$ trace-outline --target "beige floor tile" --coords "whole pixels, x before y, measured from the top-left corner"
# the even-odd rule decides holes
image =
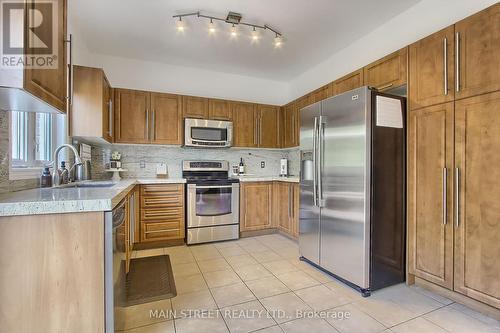
[[[286,286],[292,290],[297,290],[321,284],[303,271],[293,271],[285,273],[276,275],[276,277],[282,281]]]
[[[288,246],[286,247],[277,249],[277,250],[274,251],[283,258],[288,259],[292,259],[299,258],[300,256],[299,251],[297,246],[293,246],[293,247]]]
[[[278,253],[280,253],[282,249],[288,248],[291,247],[292,244],[290,242],[283,240],[276,240],[265,244],[273,250]]]
[[[252,257],[258,262],[261,263],[265,263],[275,261],[284,260],[278,254],[273,251],[269,250],[270,251],[261,252],[257,252],[251,253]]]
[[[317,318],[303,318],[280,324],[280,325],[285,333],[337,333],[339,332],[325,321],[325,320]]]
[[[410,291],[411,290],[429,297],[444,305],[448,305],[453,303],[453,301],[447,298],[437,294],[429,290],[427,290],[418,286],[414,285],[410,286],[409,285]]]
[[[350,300],[345,298],[341,295],[323,285],[319,285],[295,291],[295,294],[301,298],[305,302],[316,311],[321,311],[326,310],[342,305],[346,304],[350,302]]]
[[[283,284],[280,280],[273,276],[272,277],[262,278],[263,279],[254,280],[246,282],[246,284],[251,291],[255,294],[258,299],[271,296],[276,295],[290,291],[290,289]]]
[[[256,253],[272,251],[270,248],[265,245],[261,243],[256,241],[255,243],[245,244],[241,245],[242,248],[249,253]]]
[[[438,302],[434,299],[414,291],[404,284],[400,284],[398,285],[392,286],[373,293],[372,298],[383,300],[390,300],[398,304],[402,307],[419,316],[442,307],[444,305]]]
[[[123,308],[118,308],[115,312],[115,330],[124,330],[153,324],[171,319],[171,305],[170,298],[166,300],[163,300],[149,303],[141,304]],[[151,316],[150,311],[154,311],[158,310],[158,317]]]
[[[391,327],[412,319],[418,316],[400,305],[388,299],[383,300],[374,298],[375,297],[371,296],[355,303],[354,303],[356,307],[369,315],[387,327]]]
[[[358,291],[336,280],[334,280],[334,281],[326,283],[324,285],[335,292],[340,297],[344,298],[346,301],[346,303],[358,301],[362,301],[364,299]]]
[[[271,276],[273,275],[265,268],[260,264],[256,264],[252,265],[247,265],[239,267],[234,268],[235,271],[243,281],[249,281],[258,279]]]
[[[193,256],[190,252],[180,252],[179,251],[172,253],[168,253],[170,260],[171,264],[174,265],[186,263],[194,263],[195,261],[194,257]]]
[[[181,278],[175,279],[176,290],[178,295],[186,293],[189,293],[208,289],[202,274],[193,275],[187,276]]]
[[[293,293],[291,292],[289,293],[282,294],[261,299],[261,302],[275,320],[277,323],[281,323],[292,320],[296,319],[300,313],[308,313],[312,312],[312,309],[298,297]]]
[[[305,261],[303,261],[298,258],[291,258],[293,259],[288,259],[289,262],[297,267],[301,270],[305,270],[311,268],[313,268],[314,267]]]
[[[240,283],[230,285],[211,289],[212,294],[219,308],[221,308],[229,306],[243,303],[254,300],[256,299],[252,292],[249,290],[245,284],[240,282]]]
[[[177,319],[176,318],[175,323],[176,333],[227,333],[229,332],[225,323],[222,317],[218,311],[211,311],[204,317],[200,316],[196,317],[188,317]]]
[[[213,245],[218,249],[226,248],[227,247],[231,247],[239,245],[239,241],[237,240],[229,240],[231,241],[226,241],[214,243]]]
[[[451,332],[458,333],[491,333],[500,331],[493,326],[485,323],[479,320],[453,308],[450,305],[437,310],[425,315],[424,318],[441,327]]]
[[[352,304],[348,304],[343,306],[335,308],[325,312],[328,314],[326,320],[340,332],[343,333],[355,333],[359,332],[368,333],[375,333],[382,332],[387,329],[387,328],[370,316],[362,311]]]
[[[391,328],[391,331],[397,333],[446,333],[449,332],[440,327],[425,319],[421,317],[419,317],[398,325]]]
[[[199,261],[213,259],[222,258],[222,256],[219,251],[218,249],[213,246],[211,247],[205,247],[193,249],[191,250],[196,261]]]
[[[174,276],[174,278],[179,278],[183,276],[187,276],[191,275],[200,274],[200,270],[195,262],[190,262],[192,263],[188,263],[178,264],[172,265],[172,269]]]
[[[275,326],[269,327],[261,330],[255,331],[253,332],[256,333],[283,333],[283,330],[277,325]]]
[[[303,269],[304,272],[312,277],[318,281],[322,283],[328,283],[336,280],[335,279],[335,278],[328,274],[316,268],[312,267],[308,267],[308,268]]]
[[[136,251],[136,254],[134,258],[140,258],[153,256],[164,255],[165,253],[165,252],[164,248],[158,248],[154,249],[140,250]]]
[[[277,261],[265,262],[261,264],[272,273],[276,275],[289,272],[298,271],[300,270],[296,267],[296,266],[292,264],[287,260],[282,259]]]
[[[246,333],[276,325],[275,321],[271,318],[263,306],[257,301],[253,301],[221,309],[221,312],[228,327],[231,333]]]
[[[191,315],[193,311],[205,311],[217,309],[217,306],[209,290],[204,290],[200,291],[178,295],[171,299],[172,305],[174,312],[176,318],[188,316],[192,316]]]
[[[165,322],[161,322],[156,324],[145,326],[129,330],[124,331],[122,332],[131,333],[175,333],[174,324],[174,320],[170,320]]]
[[[219,252],[225,257],[235,256],[247,254],[247,252],[241,247],[237,245],[233,245],[235,246],[221,248],[220,247]]]
[[[202,273],[209,272],[225,270],[229,270],[232,268],[231,267],[224,258],[217,258],[219,259],[214,259],[198,261],[198,265]]]
[[[496,328],[500,333],[500,320],[491,317],[476,311],[464,305],[456,303],[450,304],[450,308],[457,310],[484,323],[488,325]]]
[[[247,254],[242,255],[226,257],[227,262],[234,268],[242,266],[249,265],[257,264],[257,261],[251,256]]]
[[[241,282],[241,280],[237,274],[232,270],[226,270],[224,271],[219,271],[209,272],[203,273],[204,276],[209,288],[213,288],[218,287],[229,285]]]

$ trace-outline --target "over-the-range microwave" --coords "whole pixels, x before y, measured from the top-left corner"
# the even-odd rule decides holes
[[[184,146],[189,147],[205,147],[222,148],[231,147],[232,143],[232,135],[233,123],[230,121],[224,121],[210,120],[186,118],[184,131],[185,135]]]

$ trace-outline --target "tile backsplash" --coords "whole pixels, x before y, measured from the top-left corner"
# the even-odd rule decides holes
[[[156,177],[156,163],[167,163],[169,178],[180,178],[182,174],[182,160],[229,160],[230,166],[239,164],[240,158],[244,160],[247,174],[262,176],[278,176],[280,168],[280,158],[289,158],[290,175],[298,175],[298,161],[290,160],[299,155],[292,150],[264,149],[207,149],[185,148],[174,146],[146,145],[106,144],[99,144],[91,143],[92,148],[92,161],[91,166],[93,179],[107,179],[111,177],[111,173],[106,172],[105,168],[109,161],[112,152],[117,151],[121,153],[122,168],[128,170],[121,173],[122,178],[147,178]],[[261,161],[265,162],[265,167],[261,168]]]

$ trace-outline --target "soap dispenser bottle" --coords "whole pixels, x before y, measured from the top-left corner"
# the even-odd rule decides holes
[[[62,160],[61,165],[58,171],[60,176],[61,182],[61,184],[67,184],[69,181],[69,173],[67,167],[66,169],[65,161],[63,161]]]
[[[52,185],[52,176],[50,172],[50,170],[48,166],[45,166],[40,179],[40,187],[44,188],[51,187]]]

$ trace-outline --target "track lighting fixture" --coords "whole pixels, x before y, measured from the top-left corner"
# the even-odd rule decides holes
[[[268,30],[275,34],[274,41],[274,48],[280,48],[283,44],[283,37],[281,33],[267,25],[260,25],[241,21],[243,15],[233,12],[229,12],[226,19],[202,14],[199,12],[194,12],[190,13],[174,15],[173,18],[176,18],[176,27],[179,32],[183,32],[185,29],[184,21],[182,21],[182,18],[192,16],[199,18],[209,19],[208,30],[209,34],[215,34],[216,29],[214,21],[219,21],[231,25],[229,34],[231,38],[236,38],[239,34],[244,32],[239,30],[239,26],[244,26],[251,27],[250,38],[252,42],[257,42],[261,37],[259,30],[265,31]]]

